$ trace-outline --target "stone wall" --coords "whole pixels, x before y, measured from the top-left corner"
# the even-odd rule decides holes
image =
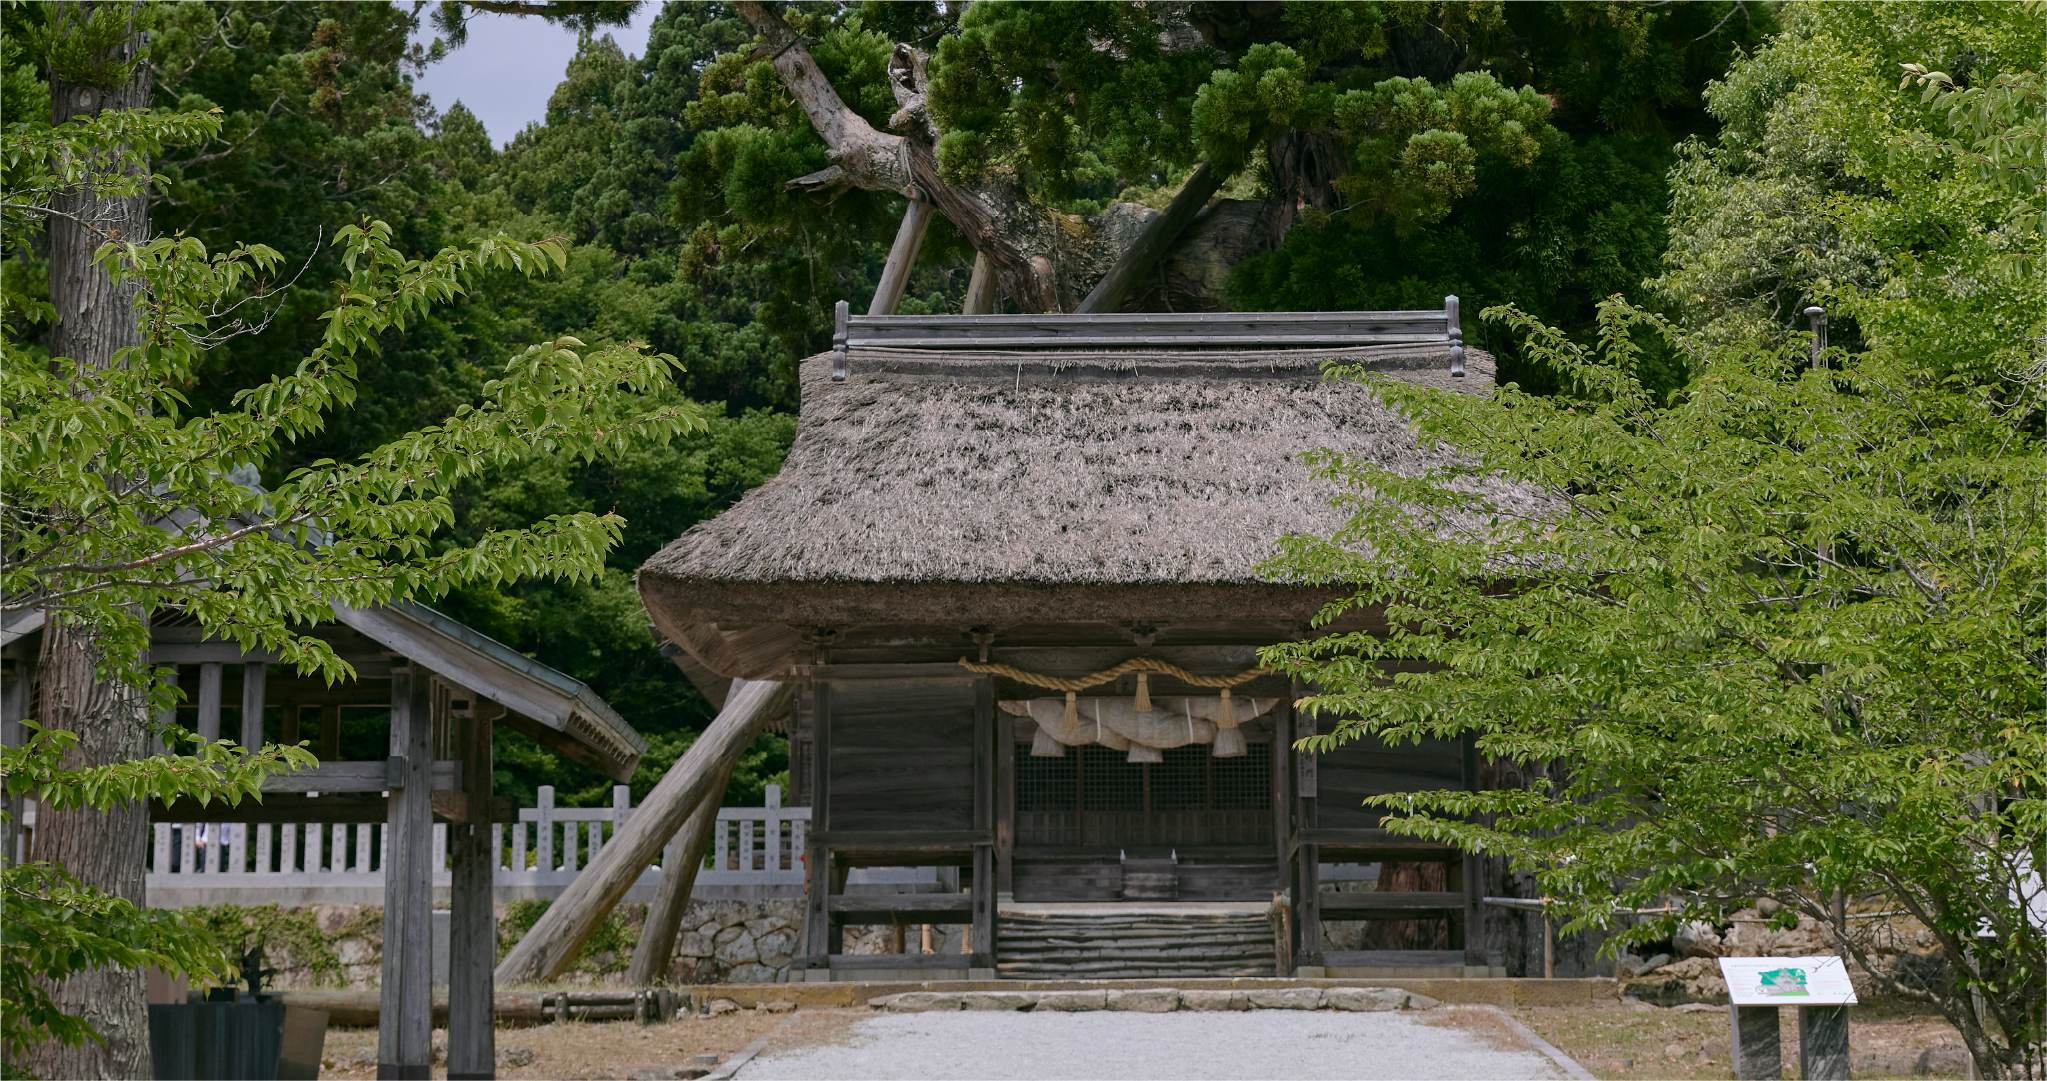
[[[382,958],[382,912],[379,906],[317,905],[295,910],[261,906],[246,909],[247,945],[264,944],[267,966],[275,970],[271,985],[279,989],[373,988],[380,982]],[[796,900],[706,900],[692,903],[681,927],[668,976],[673,983],[767,983],[786,982],[800,936],[803,906]],[[644,920],[646,905],[624,904],[593,935],[573,969],[558,982],[599,984],[622,979]],[[540,902],[515,902],[498,906],[500,954],[509,949],[538,915]],[[287,937],[265,931],[308,915],[320,933],[316,942],[301,934]]]
[[[1727,991],[1718,966],[1719,957],[1840,955],[1840,950],[1823,926],[1814,921],[1796,918],[1767,903],[1762,910],[1744,909],[1721,924],[1691,922],[1680,926],[1669,942],[1647,947],[1644,953],[1624,953],[1616,963],[1624,995],[1665,1006],[1690,1002],[1725,1003]],[[1850,920],[1856,937],[1877,969],[1905,985],[1943,980],[1945,963],[1931,931],[1915,920],[1893,912],[1859,912]],[[1859,998],[1866,1003],[1883,997],[1883,984],[1850,958],[1847,968]]]

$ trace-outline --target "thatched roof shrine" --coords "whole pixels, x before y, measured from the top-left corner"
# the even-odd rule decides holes
[[[1361,384],[1322,377],[1328,360],[1353,361],[1400,379],[1480,394],[1492,387],[1492,358],[1469,349],[1467,377],[1452,378],[1449,345],[1437,343],[1306,349],[1101,351],[854,349],[848,378],[834,380],[830,353],[803,362],[799,431],[782,471],[716,519],[697,526],[651,558],[640,571],[640,589],[659,630],[705,667],[727,676],[757,677],[777,672],[811,627],[883,624],[1013,624],[1238,618],[1305,619],[1327,594],[1263,579],[1257,569],[1285,534],[1330,532],[1344,520],[1303,462],[1303,452],[1323,446],[1418,470],[1445,452],[1419,446],[1410,424]]]

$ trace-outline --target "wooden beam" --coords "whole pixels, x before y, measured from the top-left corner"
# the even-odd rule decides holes
[[[391,762],[387,760],[370,761],[327,761],[316,767],[289,774],[276,774],[265,778],[261,790],[266,794],[283,793],[380,793],[394,789],[390,776]],[[435,760],[429,766],[428,775],[432,789],[444,792],[463,791],[463,766],[459,760]]]
[[[383,953],[377,1073],[380,1079],[429,1079],[432,1065],[432,973],[431,912],[432,908],[431,707],[429,674],[413,665],[392,674],[390,756],[400,761],[401,785],[388,798],[384,876]]]
[[[993,313],[996,298],[995,281],[990,261],[984,253],[976,252],[962,308],[962,314],[975,315]]]
[[[1163,212],[1147,224],[1136,240],[1075,309],[1076,313],[1112,312],[1119,309],[1143,277],[1156,266],[1228,178],[1204,161],[1188,178]]]
[[[245,749],[252,752],[260,749],[265,744],[264,719],[266,704],[266,688],[267,666],[264,662],[255,661],[242,664],[243,677],[241,701],[239,743]]]
[[[196,732],[202,739],[215,740],[220,739],[223,665],[217,662],[208,662],[199,665],[199,684],[196,702],[197,710]]]
[[[155,643],[149,650],[150,663],[157,665],[210,663],[278,662],[281,658],[273,651],[247,650],[232,642],[196,642],[192,643]]]
[[[671,843],[655,899],[649,909],[629,967],[628,981],[632,986],[645,987],[666,982],[669,965],[694,885],[712,843],[725,790],[733,768],[729,764]]]
[[[769,720],[786,705],[785,685],[773,681],[736,681],[725,708],[660,780],[643,803],[498,966],[496,980],[506,983],[551,979],[568,966],[587,939],[711,790],[719,774],[747,749]]]
[[[215,822],[238,823],[370,823],[386,821],[389,803],[381,793],[367,792],[310,796],[292,793],[268,794],[260,801],[246,798],[236,805],[217,800],[203,805],[187,797],[167,803],[154,801],[149,804],[151,821],[181,823]],[[430,796],[437,821],[467,821],[467,799],[461,792],[440,792]],[[492,822],[515,822],[519,808],[511,797],[495,796],[488,805]]]
[[[491,824],[485,820],[450,826],[451,886],[448,1070],[450,1080],[495,1078],[495,1053],[493,1009],[496,936],[493,890],[497,857]],[[463,791],[469,805],[487,807],[492,797],[492,728],[473,707],[455,718],[464,777]]]
[[[906,290],[913,267],[932,214],[932,205],[919,197],[908,200],[903,219],[888,255],[868,313],[872,316],[893,314],[897,309]]]

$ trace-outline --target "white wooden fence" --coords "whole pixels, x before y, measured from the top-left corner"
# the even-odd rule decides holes
[[[382,824],[186,824],[157,822],[149,859],[147,894],[151,906],[164,907],[214,903],[381,904],[385,832]],[[542,786],[535,806],[520,809],[517,821],[492,826],[499,859],[494,888],[498,899],[555,897],[598,854],[632,812],[628,787],[616,786],[610,807],[556,807],[553,787]],[[707,863],[700,872],[692,895],[707,898],[800,897],[804,879],[802,858],[810,808],[782,806],[780,787],[770,785],[762,807],[723,807]],[[662,872],[679,855],[679,837],[659,864],[643,873],[627,899],[651,900]],[[433,848],[436,892],[444,896],[449,883],[445,824],[434,825]],[[920,881],[923,875],[904,872],[871,876],[891,881],[903,874]]]

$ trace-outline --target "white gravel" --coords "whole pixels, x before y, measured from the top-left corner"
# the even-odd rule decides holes
[[[1292,1081],[1330,1079],[1551,1079],[1563,1076],[1549,1060],[1533,1050],[1505,1050],[1462,1028],[1421,1024],[1412,1014],[1267,1011],[1145,1014],[1127,1012],[1039,1013],[986,1012],[882,1014],[860,1021],[844,1043],[779,1052],[771,1046],[737,1072],[736,1081],[864,1081],[884,1079],[1014,1079],[1018,1081],[1283,1078]]]

